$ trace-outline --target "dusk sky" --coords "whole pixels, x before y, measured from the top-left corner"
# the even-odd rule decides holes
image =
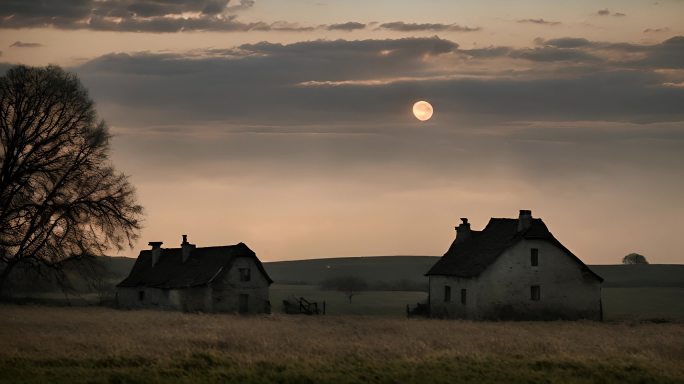
[[[474,229],[481,229],[491,217],[516,217],[519,209],[531,209],[534,217],[541,217],[557,238],[587,264],[616,264],[629,252],[643,253],[651,263],[683,263],[684,163],[684,0],[557,1],[349,0],[1,0],[0,9],[0,72],[14,64],[42,65],[56,64],[77,73],[113,132],[112,159],[116,167],[130,176],[147,215],[139,243],[122,255],[134,256],[151,241],[164,241],[164,247],[178,247],[183,233],[199,246],[247,243],[263,261],[366,255],[443,255],[453,239],[460,217],[469,217]],[[428,100],[434,108],[432,119],[420,123],[410,110],[417,100]]]

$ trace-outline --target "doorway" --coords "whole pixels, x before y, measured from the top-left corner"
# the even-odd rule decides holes
[[[248,305],[249,295],[247,294],[240,294],[239,297],[239,313],[243,314],[248,313]]]

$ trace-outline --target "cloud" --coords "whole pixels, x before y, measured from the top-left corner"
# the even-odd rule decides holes
[[[648,28],[643,31],[643,33],[663,33],[668,32],[671,30],[667,27],[663,27],[665,28]]]
[[[588,39],[582,38],[562,37],[564,38],[558,38],[546,40],[540,39],[534,41],[539,45],[546,45],[558,48],[577,48],[590,46],[593,44]]]
[[[225,9],[232,12],[236,11],[240,11],[248,9],[254,6],[255,2],[254,0],[240,0],[240,3],[236,5],[230,5]]]
[[[345,22],[347,23],[333,24],[325,26],[325,29],[330,30],[336,30],[351,31],[366,28],[366,24],[357,22]]]
[[[392,111],[416,98],[428,98],[439,108],[442,121],[507,122],[526,120],[599,120],[629,122],[673,121],[684,118],[684,88],[667,86],[683,80],[653,70],[677,62],[681,56],[680,39],[671,39],[658,45],[642,47],[648,54],[639,62],[608,63],[580,47],[576,48],[560,48],[549,46],[521,49],[494,47],[475,50],[461,50],[455,42],[434,37],[378,40],[322,40],[284,44],[264,42],[243,45],[227,50],[193,51],[191,55],[146,53],[106,55],[76,68],[102,108],[118,119],[160,124],[191,124],[195,122],[223,121],[233,125],[272,125],[302,128],[331,121],[342,122],[374,121],[392,125],[403,118]],[[483,72],[477,67],[464,67],[464,56],[478,57],[486,68],[497,67],[497,60],[519,60],[531,63],[521,72],[488,72],[487,76],[473,76],[469,74]],[[502,68],[510,68],[510,62],[501,62]],[[585,42],[579,46],[599,43]]]
[[[51,27],[61,29],[85,29],[109,31],[144,32],[216,31],[228,32],[233,31],[310,31],[315,28],[282,21],[270,22],[240,22],[235,15],[228,13],[246,9],[255,5],[253,0],[241,0],[239,4],[234,5],[227,0],[175,0],[171,1],[143,0],[58,0],[35,2],[19,0],[0,1],[0,28],[30,28]]]
[[[460,52],[470,57],[479,58],[510,58],[527,60],[535,62],[564,62],[587,63],[596,63],[605,61],[590,52],[581,49],[592,45],[592,42],[582,38],[561,38],[552,40],[535,39],[535,44],[539,45],[542,47],[530,48],[494,47],[460,50]]]
[[[10,47],[27,48],[29,48],[42,47],[43,45],[39,43],[32,43],[17,41],[14,42],[14,43],[10,45]]]
[[[574,62],[595,62],[602,61],[601,59],[591,54],[577,49],[549,47],[542,47],[540,48],[512,50],[508,55],[509,57],[525,59],[533,61],[544,62],[571,61]]]
[[[660,43],[649,45],[643,45],[628,43],[617,43],[592,41],[582,38],[572,38],[568,37],[545,40],[535,40],[536,44],[548,47],[567,49],[580,49],[582,52],[596,56],[598,53],[606,57],[605,61],[618,68],[641,68],[645,67],[653,69],[680,69],[684,68],[684,36],[675,36]],[[631,56],[639,55],[641,57],[631,58],[610,58],[616,53],[627,54]]]
[[[529,18],[531,19],[521,19],[516,21],[519,23],[530,23],[544,25],[548,25],[553,26],[562,24],[560,23],[562,22],[553,21],[549,21],[541,18],[537,19]]]
[[[598,11],[597,10],[597,15],[602,16],[607,16],[611,15],[611,11],[610,10],[606,8],[607,9],[602,9]],[[617,17],[623,17],[628,16],[624,13],[620,12],[616,12],[612,13],[612,16]]]
[[[395,31],[407,32],[426,31],[436,31],[438,32],[447,31],[472,32],[482,30],[478,27],[469,27],[456,24],[426,23],[408,23],[400,21],[384,23],[379,25],[378,29],[385,29]]]
[[[146,32],[165,33],[187,31],[208,31],[231,32],[264,31],[276,31],[299,32],[313,31],[313,27],[298,25],[300,24],[280,21],[270,23],[262,22],[240,22],[234,14],[229,16],[211,16],[192,18],[155,17],[146,19],[128,18],[116,20],[93,17],[88,21],[87,28],[94,30],[135,32]]]
[[[684,36],[675,36],[660,43],[650,46],[646,46],[642,49],[645,54],[644,58],[631,61],[633,65],[665,69],[684,69]]]

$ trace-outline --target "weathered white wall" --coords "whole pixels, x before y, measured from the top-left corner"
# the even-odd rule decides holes
[[[476,317],[477,299],[476,290],[477,292],[478,282],[477,278],[460,278],[449,276],[430,276],[429,295],[430,293],[430,316],[437,317],[464,318],[472,318]],[[451,286],[451,300],[447,302],[444,295],[445,291],[445,286]],[[467,294],[466,305],[461,304],[461,289],[467,289]]]
[[[269,288],[269,284],[265,277],[261,272],[254,259],[245,257],[236,259],[232,267],[217,278],[211,286],[212,292],[212,308],[214,312],[232,312],[237,313],[239,309],[239,294],[248,294],[248,313],[265,313],[270,307]],[[249,268],[251,272],[251,280],[247,282],[240,281],[239,268]]]
[[[559,248],[549,242],[533,240],[523,240],[506,251],[478,277],[467,279],[438,276],[430,276],[430,294],[431,314],[435,316],[507,319],[505,318],[532,319],[586,318],[599,320],[601,315],[601,284],[594,276],[583,271],[579,264]],[[532,248],[539,248],[539,266],[531,267],[530,254]],[[539,302],[531,300],[531,285],[539,285],[541,293]],[[452,303],[444,303],[444,288],[447,284],[452,286]],[[468,289],[468,301],[464,307],[460,302],[460,288]]]
[[[206,286],[178,289],[162,289],[142,287],[136,288],[119,288],[117,292],[117,300],[121,308],[133,309],[150,308],[187,311],[192,312],[220,312],[237,313],[239,309],[239,294],[248,294],[248,313],[265,313],[269,308],[269,286],[268,282],[257,266],[253,258],[237,258],[230,269],[222,271],[210,286]],[[239,268],[251,268],[251,280],[247,282],[240,282]],[[139,300],[139,291],[145,291],[144,300]]]
[[[127,308],[147,308],[151,307],[156,308],[165,308],[169,306],[169,291],[153,288],[139,287],[137,288],[119,288],[117,292],[117,298],[120,307]],[[144,292],[144,296],[143,300],[139,300],[139,292]]]

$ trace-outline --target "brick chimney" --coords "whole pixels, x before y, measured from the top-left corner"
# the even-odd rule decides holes
[[[161,251],[161,247],[163,243],[164,242],[149,242],[148,245],[149,245],[153,248],[151,248],[152,252],[152,266],[155,266],[158,262],[160,257]]]
[[[462,223],[459,226],[455,227],[457,234],[456,238],[454,242],[455,243],[460,243],[470,238],[472,231],[471,233],[470,223],[468,223],[468,219],[466,218],[461,218]]]
[[[531,226],[532,218],[531,210],[520,210],[519,212],[518,225],[518,232],[521,232],[527,230]]]
[[[187,240],[187,235],[182,235],[182,239],[183,239],[181,244],[182,252],[182,262],[185,263],[189,257],[191,253],[191,251],[197,246],[193,244],[190,244]]]

